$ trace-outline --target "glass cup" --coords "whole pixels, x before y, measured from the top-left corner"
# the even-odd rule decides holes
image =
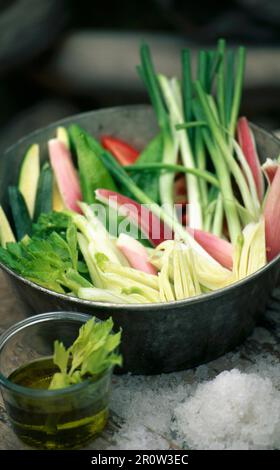
[[[0,384],[3,398],[7,412],[14,430],[18,437],[31,446],[50,449],[57,449],[78,447],[87,441],[94,438],[103,430],[108,418],[108,408],[111,389],[112,368],[97,378],[89,378],[78,384],[62,389],[52,390],[33,388],[16,384],[11,380],[11,375],[33,361],[40,365],[37,361],[51,359],[55,340],[62,341],[65,347],[69,347],[78,336],[80,327],[92,317],[84,314],[68,312],[55,312],[33,316],[18,323],[7,330],[0,338]]]

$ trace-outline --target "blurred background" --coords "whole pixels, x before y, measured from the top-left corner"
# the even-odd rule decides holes
[[[246,91],[243,98],[242,111],[251,120],[271,130],[280,128],[280,0],[244,0],[210,1],[205,3],[182,0],[142,0],[138,2],[129,0],[114,1],[110,0],[95,1],[91,0],[0,0],[0,151],[28,132],[56,120],[81,111],[126,104],[147,102],[147,97],[136,71],[139,44],[143,39],[150,44],[158,70],[170,74],[180,74],[180,48],[189,47],[195,52],[198,47],[213,47],[218,37],[225,37],[230,45],[244,44],[247,48]]]

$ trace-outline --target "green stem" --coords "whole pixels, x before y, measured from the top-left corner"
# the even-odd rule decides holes
[[[219,65],[217,77],[217,98],[218,106],[220,121],[222,125],[222,127],[225,127],[225,40],[221,38],[218,42],[218,52],[221,58],[221,61]]]
[[[140,171],[144,170],[151,171],[155,171],[166,170],[172,172],[178,172],[182,173],[191,174],[200,178],[219,188],[220,186],[219,182],[216,177],[206,170],[202,170],[198,168],[189,168],[182,165],[175,164],[159,163],[150,163],[152,164],[146,163],[148,164],[127,165],[123,168],[128,171]]]
[[[205,172],[206,166],[206,155],[202,136],[201,129],[197,128],[195,134],[195,152],[196,156],[197,166],[200,172]],[[199,182],[200,188],[201,199],[203,211],[203,217],[208,203],[208,194],[207,181],[215,187],[217,185],[213,184],[213,179],[211,183],[211,181],[204,179],[200,178]],[[218,185],[220,183],[217,181]]]
[[[207,122],[205,121],[194,121],[190,122],[185,122],[180,124],[176,124],[175,127],[176,130],[181,130],[190,128],[199,127],[207,126]]]
[[[182,87],[183,105],[184,117],[186,122],[191,121],[192,117],[192,103],[193,89],[192,85],[191,64],[190,51],[187,49],[183,49],[181,58],[182,66]],[[188,134],[189,138],[192,139],[192,131],[189,131]]]
[[[227,164],[235,179],[238,186],[240,190],[245,207],[253,214],[255,214],[255,205],[252,199],[252,196],[249,190],[247,182],[241,169],[238,164],[234,158],[230,149],[227,143],[224,139],[219,125],[217,121],[214,116],[213,111],[210,109],[209,102],[199,82],[195,82],[194,86],[197,92],[201,105],[203,109],[208,122],[209,127]]]
[[[244,47],[240,47],[238,51],[237,73],[236,76],[233,99],[229,127],[229,131],[232,136],[234,136],[236,125],[237,120],[239,112],[241,97],[244,78],[246,52]]]
[[[196,177],[190,174],[187,174],[186,178],[189,200],[189,208],[190,226],[193,228],[202,228],[202,214],[200,196],[199,185]],[[183,111],[173,93],[167,78],[160,74],[159,79],[161,88],[170,116],[171,121],[174,127],[183,121]],[[189,168],[195,168],[194,160],[189,140],[186,132],[180,132],[175,135],[178,143],[184,165]]]
[[[212,230],[211,230],[213,234],[218,235],[216,236],[221,237],[222,232],[223,228],[223,199],[221,193],[219,193],[216,204],[213,222]]]

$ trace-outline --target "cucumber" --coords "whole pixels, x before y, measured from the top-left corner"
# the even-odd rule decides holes
[[[34,221],[37,221],[41,213],[48,213],[52,211],[53,185],[53,173],[49,163],[45,163],[42,168],[39,179],[35,205],[34,217]]]
[[[33,218],[34,213],[36,196],[38,183],[40,172],[40,167],[39,144],[33,144],[28,150],[25,155],[22,162],[20,170],[18,186],[21,193],[26,203],[30,217]]]
[[[60,141],[64,143],[64,145],[68,148],[66,149],[70,149],[70,143],[68,134],[67,130],[63,127],[58,127],[56,132],[56,136]]]
[[[23,197],[21,193],[18,188],[14,186],[10,186],[8,189],[9,197],[10,204],[16,231],[17,239],[20,240],[26,235],[31,235],[32,229],[32,223],[27,206]]]
[[[3,209],[1,205],[0,208],[0,242],[1,246],[5,248],[7,243],[16,241],[12,230],[10,226],[9,222]]]

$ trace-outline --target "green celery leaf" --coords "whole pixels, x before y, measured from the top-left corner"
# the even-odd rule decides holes
[[[66,213],[62,212],[56,212],[54,211],[46,214],[42,213],[39,217],[37,223],[33,224],[32,229],[32,235],[40,238],[44,238],[51,234],[54,231],[60,234],[65,234],[68,224],[70,217]]]
[[[61,372],[61,373],[66,374],[67,372],[68,365],[70,352],[64,347],[63,343],[56,340],[54,344],[54,352],[53,361],[59,368]]]

